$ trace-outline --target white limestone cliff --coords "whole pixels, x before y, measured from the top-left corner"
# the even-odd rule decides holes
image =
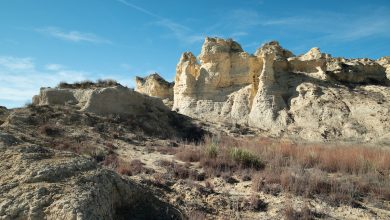
[[[390,96],[389,81],[385,74],[389,64],[385,58],[378,60],[333,58],[328,54],[323,53],[317,48],[313,48],[301,56],[296,56],[291,52],[281,47],[279,43],[275,41],[265,44],[252,55],[244,52],[239,44],[231,40],[226,40],[218,38],[206,38],[197,61],[194,55],[189,52],[184,53],[178,63],[174,91],[174,102],[173,109],[183,114],[196,118],[212,122],[234,123],[259,129],[277,135],[296,136],[315,141],[338,140],[349,140],[366,141],[379,140],[388,141],[390,137]]]

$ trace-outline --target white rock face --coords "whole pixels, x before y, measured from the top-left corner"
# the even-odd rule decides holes
[[[304,55],[295,56],[289,51],[284,49],[275,41],[266,44],[259,48],[253,56],[244,52],[239,44],[233,41],[216,38],[206,38],[198,61],[192,53],[188,52],[184,53],[178,63],[174,89],[174,102],[173,109],[183,114],[208,121],[232,123],[258,128],[275,135],[296,136],[315,141],[338,140],[369,141],[390,141],[390,92],[388,75],[388,59],[384,58],[377,61],[366,59],[355,59],[333,58],[328,54],[322,53],[318,48],[314,48]]]
[[[234,104],[235,101],[245,103],[249,101],[248,97],[253,93],[253,88],[245,88],[253,83],[251,82],[257,80],[257,76],[262,66],[262,61],[258,61],[256,56],[250,55],[242,50],[241,46],[232,40],[226,40],[210,38],[206,38],[206,41],[199,56],[200,64],[197,61],[194,55],[188,52],[183,54],[177,67],[177,71],[174,89],[174,104],[173,109],[187,115],[202,118],[206,116],[205,118],[211,117],[217,120],[221,120],[231,114],[237,114],[231,111],[231,107],[244,110],[247,107],[240,104]],[[240,94],[247,94],[246,98],[242,98]],[[237,115],[239,120],[245,121]]]
[[[163,79],[159,74],[155,73],[143,78],[141,77],[136,77],[136,86],[135,91],[144,94],[155,97],[158,97],[162,99],[168,99],[173,100],[173,83],[170,83]]]

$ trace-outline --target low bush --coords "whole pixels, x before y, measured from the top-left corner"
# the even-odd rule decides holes
[[[49,136],[59,136],[61,134],[61,130],[58,126],[51,124],[45,124],[41,126],[38,129],[38,131],[42,134]]]
[[[240,148],[234,147],[236,148],[231,149],[229,153],[230,153],[230,157],[235,161],[242,165],[242,166],[247,167],[258,169],[263,168],[264,166],[263,162],[261,161],[260,157],[247,150]]]

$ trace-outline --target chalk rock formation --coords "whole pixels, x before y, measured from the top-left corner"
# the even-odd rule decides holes
[[[159,74],[155,73],[143,78],[141,77],[136,77],[136,86],[135,91],[144,94],[154,97],[157,97],[162,99],[164,103],[165,104],[171,108],[172,108],[173,102],[173,89],[174,83],[170,83],[163,79]]]
[[[288,64],[289,68],[285,71],[290,71],[296,73],[300,73],[308,76],[314,78],[321,80],[325,80],[329,79],[328,75],[326,74],[327,68],[327,61],[330,57],[330,55],[329,54],[321,53],[320,49],[318,48],[313,48],[306,53],[306,54],[296,57],[292,57],[288,58]]]
[[[386,76],[386,68],[373,60],[367,59],[350,59],[338,58],[328,59],[327,68],[327,73],[337,80],[342,82],[353,83],[362,83],[366,84],[377,83],[382,83],[388,80]]]
[[[134,183],[123,179],[114,172],[99,167],[93,159],[79,156],[69,152],[60,152],[26,143],[14,146],[4,145],[0,136],[0,219],[129,219],[176,219],[181,218],[177,211],[168,205],[160,201],[145,189],[138,186]]]
[[[141,77],[136,77],[136,86],[135,91],[144,94],[151,96],[158,97],[162,99],[169,99],[173,100],[173,83],[170,83],[163,79],[159,74],[155,73],[143,78]]]
[[[246,102],[250,99],[242,99],[234,94],[243,93],[249,95],[254,92],[249,89],[244,87],[257,80],[257,75],[262,65],[262,61],[258,61],[256,56],[250,55],[242,50],[241,46],[231,40],[224,40],[216,38],[206,38],[206,41],[202,48],[202,51],[199,57],[201,64],[198,63],[194,55],[189,52],[183,54],[177,67],[177,71],[174,89],[174,104],[173,109],[190,116],[197,115],[201,117],[208,114],[208,117],[214,117],[219,118],[223,110],[223,105],[229,94],[232,101],[237,98],[237,102]],[[240,104],[233,106],[236,108],[240,108],[244,106]]]
[[[380,60],[332,58],[329,54],[322,53],[318,48],[314,48],[305,54],[298,56],[283,48],[275,41],[265,44],[252,55],[245,53],[237,42],[216,38],[206,38],[198,59],[191,53],[187,52],[182,55],[177,67],[174,90],[174,104],[173,109],[183,114],[208,121],[232,123],[258,128],[275,135],[299,136],[309,140],[318,141],[332,140],[381,141],[390,140],[390,96],[389,81],[386,76],[386,70],[389,60],[384,58]]]
[[[78,105],[82,111],[94,113],[100,115],[108,115],[112,114],[127,115],[138,115],[144,113],[149,108],[166,110],[167,108],[160,99],[147,96],[134,91],[120,85],[102,88],[77,88],[73,89],[67,88],[62,89],[60,88],[42,88],[39,95],[33,97],[33,105]]]

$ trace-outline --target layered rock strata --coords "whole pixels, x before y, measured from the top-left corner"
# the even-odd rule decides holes
[[[381,140],[385,141],[390,139],[390,120],[389,111],[390,107],[389,68],[389,59],[385,57],[378,60],[333,58],[328,54],[322,53],[319,48],[313,48],[305,54],[298,56],[280,46],[278,42],[274,41],[265,44],[252,55],[245,52],[236,41],[217,38],[206,38],[198,59],[190,52],[183,53],[177,66],[174,90],[174,102],[173,109],[183,114],[207,121],[233,123],[261,129],[272,134],[278,135],[282,134],[296,136],[315,141],[334,140],[351,140],[362,141]]]

